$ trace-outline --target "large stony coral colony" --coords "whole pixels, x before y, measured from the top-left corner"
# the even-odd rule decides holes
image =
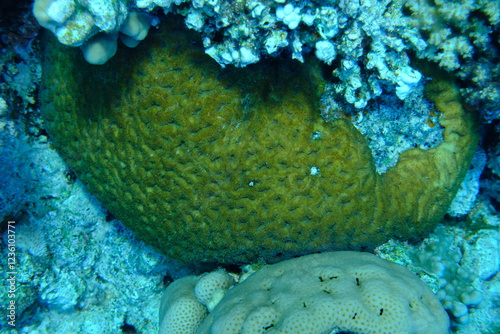
[[[319,113],[319,95],[325,84],[320,67],[313,62],[303,65],[293,61],[278,63],[270,61],[240,69],[223,69],[204,54],[201,46],[193,43],[195,35],[174,24],[175,18],[169,17],[170,22],[148,38],[140,48],[118,54],[102,67],[85,64],[78,52],[60,52],[53,43],[47,48],[44,69],[49,74],[43,81],[43,113],[52,139],[81,180],[112,212],[141,238],[166,254],[189,263],[228,263],[252,261],[262,258],[273,261],[293,255],[327,249],[370,249],[393,237],[405,239],[417,238],[428,232],[445,214],[469,166],[477,140],[473,118],[459,103],[457,90],[453,85],[438,81],[428,87],[428,94],[442,114],[440,122],[444,128],[444,143],[431,150],[413,149],[402,154],[397,165],[382,175],[378,174],[366,139],[345,118],[326,123]],[[97,81],[101,88],[97,93],[93,87]],[[314,133],[321,133],[321,140],[314,139]]]

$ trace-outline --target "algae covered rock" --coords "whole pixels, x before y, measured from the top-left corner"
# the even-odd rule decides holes
[[[366,140],[346,119],[327,123],[320,117],[318,102],[323,81],[319,67],[289,62],[259,64],[243,69],[222,69],[204,54],[196,37],[172,22],[153,34],[139,49],[119,51],[117,56],[103,66],[87,65],[78,51],[62,47],[53,42],[46,42],[41,99],[47,130],[55,146],[88,189],[115,215],[140,238],[167,255],[187,263],[238,263],[262,259],[274,261],[295,255],[328,249],[370,249],[393,237],[404,239],[417,238],[428,232],[444,215],[469,165],[477,140],[471,118],[460,105],[457,93],[451,85],[443,83],[433,85],[430,90],[442,115],[441,122],[444,127],[444,143],[431,150],[412,149],[402,155],[398,164],[382,175],[377,174]]]

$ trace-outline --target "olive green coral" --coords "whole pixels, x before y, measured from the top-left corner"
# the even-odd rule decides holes
[[[208,58],[194,36],[173,24],[153,34],[144,45],[134,50],[123,50],[107,64],[97,67],[86,64],[77,52],[49,43],[46,48],[41,96],[47,129],[55,145],[81,180],[102,203],[140,238],[168,255],[188,263],[212,262],[235,263],[263,258],[272,261],[293,255],[328,249],[369,249],[393,237],[406,239],[419,237],[433,227],[444,215],[470,162],[472,150],[477,141],[470,116],[462,109],[455,91],[449,84],[434,85],[435,102],[441,111],[445,142],[431,150],[412,149],[402,155],[398,165],[379,176],[365,138],[345,119],[326,124],[319,115],[317,102],[322,83],[320,69],[296,63],[256,65],[243,69],[221,69]],[[312,135],[320,131],[321,140]]]

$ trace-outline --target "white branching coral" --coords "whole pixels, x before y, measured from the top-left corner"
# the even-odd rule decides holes
[[[313,53],[321,60],[332,67],[332,72],[336,82],[332,89],[340,103],[346,103],[359,109],[384,92],[393,92],[404,100],[418,82],[419,75],[411,66],[410,58],[414,56],[435,62],[444,69],[455,73],[471,87],[462,90],[470,104],[478,106],[489,120],[500,117],[500,71],[494,67],[499,58],[498,30],[500,23],[500,0],[431,0],[337,0],[323,1],[317,0],[301,1],[249,0],[243,1],[201,0],[35,0],[34,12],[41,25],[52,31],[62,43],[75,46],[91,44],[83,47],[88,60],[103,63],[114,54],[119,32],[126,45],[135,46],[147,33],[150,24],[154,24],[159,7],[166,13],[177,13],[184,16],[187,27],[200,33],[206,52],[222,66],[231,65],[242,67],[255,63],[266,57],[283,54],[303,62],[306,53]],[[131,36],[121,27],[131,20],[137,22],[136,18],[143,22],[139,34]],[[398,73],[413,73],[413,81],[402,80]],[[491,75],[484,75],[482,68],[487,68]]]
[[[479,108],[487,121],[500,118],[500,69],[498,65],[500,58],[500,41],[498,37],[498,33],[500,26],[500,0],[462,0],[458,1],[442,0],[427,1],[423,0],[408,0],[405,5],[411,13],[411,24],[419,30],[422,36],[429,36],[426,39],[427,47],[416,52],[418,57],[437,62],[442,68],[455,73],[466,82],[466,87],[461,90],[470,104]]]

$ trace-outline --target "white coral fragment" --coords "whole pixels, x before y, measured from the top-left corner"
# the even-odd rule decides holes
[[[403,101],[410,93],[414,87],[416,87],[422,77],[421,73],[415,70],[410,67],[405,67],[396,73],[398,78],[396,90],[396,95]]]

